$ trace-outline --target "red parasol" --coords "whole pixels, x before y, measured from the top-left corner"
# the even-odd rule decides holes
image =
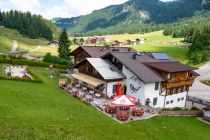
[[[111,104],[115,106],[131,106],[131,107],[135,106],[135,104],[136,98],[131,96],[121,95],[116,96],[112,101]]]

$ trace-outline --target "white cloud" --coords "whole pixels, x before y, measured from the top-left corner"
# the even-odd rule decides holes
[[[90,13],[94,10],[100,9],[105,7],[109,5],[116,4],[120,4],[125,2],[128,0],[75,0],[64,0],[64,3],[58,6],[55,6],[53,7],[49,10],[47,10],[42,14],[44,17],[49,19],[55,17],[73,17],[81,15],[89,14]]]
[[[40,0],[9,0],[5,3],[12,5],[12,8],[13,6],[16,10],[27,11],[36,12],[34,13],[38,12],[38,11],[41,7],[41,5],[39,1]]]
[[[4,11],[8,11],[9,9],[13,9],[17,10],[24,11],[24,12],[29,11],[36,14],[40,14],[44,17],[48,19],[51,19],[55,17],[71,17],[88,14],[92,12],[93,10],[97,10],[105,7],[111,5],[120,4],[125,2],[129,0],[1,0],[0,1],[0,9],[2,9]],[[55,1],[58,3],[59,1],[59,4],[55,5],[57,4],[54,4]],[[161,0],[164,1],[170,1],[168,0]]]
[[[118,4],[126,2],[128,0],[57,0],[60,1],[60,4],[56,5],[52,5],[50,8],[48,5],[45,4],[51,2],[56,1],[56,0],[50,1],[52,0],[46,0],[43,4],[42,2],[44,1],[40,0],[0,0],[0,9],[7,11],[8,9],[12,9],[24,11],[24,12],[29,11],[33,13],[44,15],[42,16],[49,19],[56,17],[70,17],[88,14],[95,10],[103,8],[109,5]]]

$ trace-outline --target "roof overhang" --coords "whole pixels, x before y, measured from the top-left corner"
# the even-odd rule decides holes
[[[77,74],[72,74],[71,76],[76,79],[82,81],[95,87],[97,87],[97,86],[105,84],[105,82],[101,80],[95,78],[87,75],[85,74],[79,73],[75,73]]]

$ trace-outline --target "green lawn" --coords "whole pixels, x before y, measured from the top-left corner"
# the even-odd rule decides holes
[[[195,140],[209,140],[210,126],[199,121],[195,118],[187,117],[157,117],[143,121],[138,121],[126,124],[119,124],[98,111],[94,108],[83,103],[75,99],[68,94],[64,92],[57,87],[57,81],[58,77],[55,77],[52,81],[49,77],[47,68],[30,68],[32,72],[39,76],[44,82],[40,84],[12,81],[4,81],[0,80],[0,139],[74,139],[85,140],[89,139],[94,140],[105,140],[109,139],[118,140],[116,139],[125,140],[130,140],[134,139],[143,140],[180,140],[184,139]]]

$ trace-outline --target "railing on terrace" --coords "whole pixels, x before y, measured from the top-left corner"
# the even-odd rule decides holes
[[[191,86],[194,82],[194,78],[192,77],[188,78],[183,78],[179,80],[167,80],[167,81],[162,83],[162,88],[172,88],[184,86],[188,85],[186,86]]]

